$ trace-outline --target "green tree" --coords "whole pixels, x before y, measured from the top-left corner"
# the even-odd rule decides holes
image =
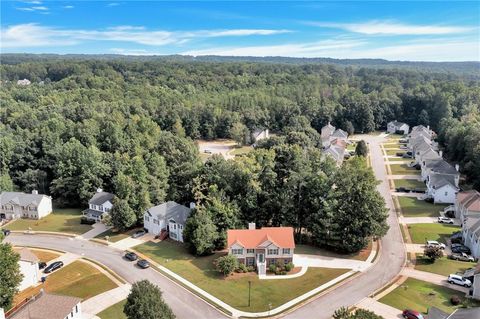
[[[159,287],[151,283],[147,280],[143,280],[134,283],[128,296],[123,310],[128,319],[135,319],[139,318],[148,319],[174,319],[175,317],[173,312],[163,299],[161,291]]]
[[[442,257],[443,257],[443,251],[438,247],[426,247],[424,250],[424,255],[429,258],[432,263],[433,263],[438,259]]]
[[[215,260],[215,264],[217,271],[221,273],[225,276],[227,276],[234,272],[235,270],[238,266],[238,261],[236,257],[232,255],[227,255],[225,256],[219,257],[219,258]]]
[[[110,222],[112,226],[121,231],[123,231],[135,225],[137,218],[135,213],[130,206],[126,200],[120,199],[116,196],[113,200],[113,206],[110,212]]]
[[[13,182],[8,173],[1,173],[0,176],[0,192],[7,191],[13,191],[14,189],[14,187]]]
[[[375,313],[368,310],[362,309],[358,309],[353,311],[349,311],[346,307],[341,307],[334,312],[333,319],[384,319],[383,317],[375,314]]]
[[[229,133],[231,138],[240,146],[244,145],[249,141],[247,141],[249,134],[248,128],[242,123],[240,122],[235,122],[230,129]]]
[[[13,298],[18,291],[18,287],[21,282],[23,276],[20,271],[19,262],[20,258],[19,254],[14,251],[9,243],[3,243],[4,238],[3,233],[0,232],[0,284],[0,308],[7,310],[12,306]]]
[[[360,140],[357,144],[355,150],[355,154],[358,156],[364,156],[364,157],[368,155],[368,148],[364,140]]]
[[[192,253],[196,255],[207,255],[212,253],[215,248],[215,243],[218,237],[216,227],[213,222],[209,213],[200,207],[197,207],[187,219],[183,233],[184,240]]]

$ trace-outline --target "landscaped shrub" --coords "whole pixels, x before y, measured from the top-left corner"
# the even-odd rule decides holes
[[[291,262],[289,262],[289,263],[285,265],[285,271],[289,272],[294,268],[294,264]]]
[[[276,273],[276,265],[274,264],[270,264],[268,268],[270,272],[275,273]]]
[[[424,251],[424,255],[429,258],[432,263],[434,263],[436,259],[443,257],[443,251],[438,247],[426,247]]]
[[[255,272],[255,267],[253,266],[248,266],[247,269],[248,272]]]
[[[239,263],[239,264],[236,270],[239,273],[246,273],[248,271],[247,266],[243,263]]]
[[[238,261],[236,257],[232,255],[227,255],[216,259],[214,263],[217,270],[225,276],[229,275],[238,268]]]
[[[286,275],[287,273],[287,271],[283,270],[278,273],[276,274],[282,275]]]
[[[450,299],[450,300],[452,304],[453,305],[455,306],[460,304],[461,300],[459,296],[457,295],[452,295]]]
[[[80,223],[82,224],[91,225],[95,224],[96,222],[95,220],[91,220],[86,218],[87,217],[81,217]]]

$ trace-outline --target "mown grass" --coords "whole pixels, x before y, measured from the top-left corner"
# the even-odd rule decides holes
[[[395,179],[394,182],[396,188],[401,187],[405,187],[411,189],[420,189],[425,190],[426,188],[426,184],[421,181],[409,179]]]
[[[433,264],[430,259],[422,254],[417,254],[416,259],[415,269],[422,271],[429,272],[441,275],[448,276],[449,274],[464,273],[468,269],[473,267],[476,265],[473,263],[465,262],[461,261],[457,261],[449,259],[445,256],[436,260]]]
[[[139,227],[138,227],[130,230],[128,230],[124,232],[120,232],[116,230],[110,229],[94,237],[96,238],[106,240],[106,236],[108,236],[108,241],[111,242],[117,242],[123,239],[130,237],[137,231],[143,228]]]
[[[408,167],[408,165],[406,164],[390,164],[392,175],[420,175],[421,173],[421,171],[414,168]]]
[[[127,319],[127,318],[123,311],[124,305],[126,304],[126,300],[122,300],[99,313],[96,315],[102,319]]]
[[[422,244],[426,242],[426,240],[435,240],[440,242],[447,243],[447,239],[455,232],[461,229],[459,226],[452,225],[448,225],[437,223],[421,223],[419,224],[409,224],[408,227],[411,238],[413,243],[418,244]]]
[[[434,204],[426,202],[422,200],[418,200],[417,198],[411,197],[399,196],[398,199],[403,216],[408,217],[439,217],[439,212],[449,205],[443,204]]]
[[[341,258],[357,260],[365,261],[371,253],[372,247],[372,242],[369,242],[368,246],[364,249],[357,253],[351,254],[342,254],[329,251],[325,249],[316,247],[309,245],[304,245],[300,244],[296,245],[294,253],[297,254],[304,254],[317,255],[336,258]]]

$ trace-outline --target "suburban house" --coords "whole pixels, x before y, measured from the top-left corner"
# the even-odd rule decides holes
[[[269,130],[267,129],[256,129],[258,130],[254,130],[251,135],[251,140],[253,144],[254,144],[263,139],[265,139],[269,138]]]
[[[418,125],[413,127],[410,134],[409,135],[410,138],[415,138],[421,136],[428,138],[430,140],[433,138],[434,134],[434,133],[430,128],[429,126],[426,127],[422,125]]]
[[[465,191],[457,193],[457,195],[454,207],[455,214],[455,218],[459,218],[462,221],[471,216],[473,217],[476,216],[480,217],[480,193],[474,189],[469,191]]]
[[[344,146],[335,144],[331,144],[324,149],[323,153],[327,155],[332,157],[337,163],[337,165],[341,165],[343,162],[345,156],[345,152],[346,148]]]
[[[286,264],[293,261],[293,254],[295,245],[292,227],[265,227],[260,229],[256,229],[255,223],[249,223],[248,229],[227,230],[227,241],[228,253],[235,256],[239,262],[247,265],[256,267],[259,275],[266,275],[266,269],[269,265],[279,262]]]
[[[456,178],[456,182],[457,186],[460,175],[458,171],[460,166],[456,165],[455,168],[443,159],[444,158],[439,157],[438,158],[428,159],[429,158],[424,159],[420,162],[421,168],[421,173],[422,181],[426,181],[428,176],[434,173],[454,175]]]
[[[409,125],[405,123],[401,122],[394,120],[396,121],[392,121],[387,124],[387,132],[392,134],[397,132],[398,131],[402,131],[404,135],[409,133]]]
[[[455,175],[445,174],[433,173],[427,176],[426,184],[427,188],[426,194],[434,200],[434,203],[455,203],[456,195],[459,191],[458,184],[458,180]]]
[[[113,206],[113,201],[114,195],[108,192],[104,192],[101,188],[98,188],[96,192],[88,202],[89,207],[83,211],[83,215],[88,219],[98,222],[102,221],[109,213]]]
[[[348,138],[348,133],[340,129],[336,129],[330,136],[329,139],[330,143],[335,140],[341,140],[346,142]]]
[[[178,241],[183,242],[183,232],[186,221],[190,214],[193,207],[193,203],[190,208],[189,208],[173,201],[171,201],[149,208],[144,214],[144,228],[148,230],[149,233],[156,235],[160,235],[160,239],[165,239],[167,236],[172,239]]]
[[[331,141],[330,138],[331,134],[332,135],[336,128],[330,124],[330,122],[328,122],[328,124],[321,129],[321,137],[322,145],[324,148],[329,146]]]
[[[17,85],[26,86],[31,84],[31,81],[27,79],[22,79],[24,80],[17,80]]]
[[[44,217],[52,212],[52,198],[46,195],[38,194],[39,191],[33,190],[31,194],[20,192],[2,192],[0,195],[0,202],[1,206],[0,215],[0,219],[16,219],[20,218],[39,219]]]
[[[321,138],[324,155],[325,154],[332,157],[337,163],[337,165],[341,165],[345,157],[345,153],[348,141],[348,133],[340,129],[337,129],[329,123],[321,129]]]
[[[469,291],[469,296],[470,296],[475,299],[480,300],[480,262],[478,262],[476,266],[472,268],[466,270],[462,276],[463,277],[470,280],[472,282],[472,286]]]
[[[81,302],[81,298],[53,294],[42,292],[39,295],[29,301],[17,310],[14,310],[13,313],[7,315],[9,319],[38,319],[42,318],[55,319],[82,319]]]
[[[480,318],[480,309],[479,307],[467,308],[459,308],[454,310],[453,313],[447,313],[435,307],[430,307],[428,310],[428,319],[469,319]]]
[[[24,247],[18,252],[20,256],[19,264],[21,275],[22,273],[23,277],[19,287],[19,291],[21,291],[37,284],[40,280],[39,267],[38,263],[39,261],[38,257],[29,250],[28,248]]]
[[[442,158],[441,157],[439,153],[438,153],[429,146],[428,147],[420,148],[417,149],[415,155],[415,162],[418,164],[425,160],[438,159]]]
[[[472,255],[476,258],[480,258],[480,216],[471,216],[466,218],[466,219],[462,221],[462,236],[464,241],[464,245],[470,248]]]

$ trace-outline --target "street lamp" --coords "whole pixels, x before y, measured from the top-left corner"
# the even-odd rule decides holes
[[[251,282],[249,279],[248,284],[249,284],[248,297],[248,307],[250,307],[251,303]]]

